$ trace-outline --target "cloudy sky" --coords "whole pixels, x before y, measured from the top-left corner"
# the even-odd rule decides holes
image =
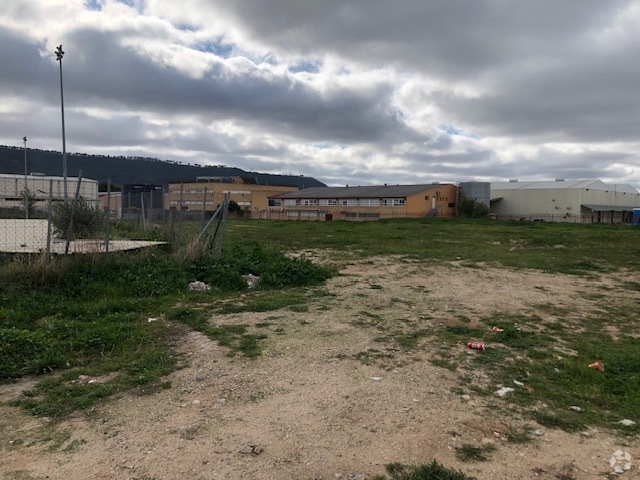
[[[54,50],[62,43],[67,151],[116,155],[140,155],[191,163],[234,166],[253,171],[311,176],[330,185],[478,181],[571,179],[594,178],[640,186],[640,0],[612,0],[0,0],[0,144],[20,146],[26,134],[29,147],[61,150],[60,76]]]

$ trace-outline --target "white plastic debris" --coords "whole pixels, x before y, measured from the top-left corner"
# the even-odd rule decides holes
[[[150,317],[149,319],[148,317],[148,323],[156,322],[157,320],[158,319],[154,317]]]
[[[633,421],[628,419],[624,419],[617,423],[619,423],[625,426],[630,426],[635,425],[636,422]]]
[[[243,275],[243,279],[246,281],[249,288],[255,288],[259,285],[260,281],[260,277],[252,274],[246,274],[248,275]]]
[[[196,281],[189,283],[188,288],[191,291],[208,291],[212,288],[211,287],[205,283],[200,281]]]
[[[610,466],[615,474],[621,475],[632,468],[631,456],[628,452],[620,450],[616,450],[613,454],[609,460]]]
[[[502,397],[506,396],[509,393],[514,391],[514,389],[510,387],[503,387],[498,390],[495,393],[497,396]]]
[[[382,377],[374,376],[373,376],[369,378],[372,380],[375,381],[380,381]]]
[[[574,405],[574,406],[569,407],[569,409],[577,412],[581,412],[582,411],[581,407],[577,406]]]
[[[524,386],[524,383],[517,380],[513,380],[513,383],[516,385],[521,387]]]

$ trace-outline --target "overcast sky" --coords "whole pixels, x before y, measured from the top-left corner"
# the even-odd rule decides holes
[[[61,43],[65,52],[63,70],[67,152],[146,156],[191,163],[233,166],[258,172],[309,175],[330,185],[365,185],[471,181],[535,180],[595,178],[640,186],[640,0],[43,0],[0,0],[0,144],[20,146],[26,134],[30,148],[62,150],[59,65],[53,52]]]

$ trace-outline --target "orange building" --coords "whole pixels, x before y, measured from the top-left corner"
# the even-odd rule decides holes
[[[423,184],[419,185],[399,185],[311,188],[269,197],[269,209],[265,218],[288,220],[330,220],[334,219],[353,220],[373,220],[391,218],[450,217],[456,216],[456,206],[459,188],[453,184]]]
[[[235,202],[244,212],[245,216],[251,218],[259,218],[268,208],[269,197],[298,190],[297,186],[286,186],[262,185],[258,184],[255,178],[245,177],[197,177],[194,183],[175,183],[169,184],[165,200],[165,209],[189,211],[215,211],[222,202],[225,194],[228,193],[230,200]]]

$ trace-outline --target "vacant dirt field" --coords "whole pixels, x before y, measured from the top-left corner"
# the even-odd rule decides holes
[[[469,268],[457,263],[435,267],[386,258],[345,264],[340,276],[329,280],[325,294],[312,298],[305,309],[217,316],[210,320],[215,324],[234,322],[252,325],[269,336],[263,342],[264,354],[256,360],[229,357],[226,350],[199,334],[165,323],[176,332],[177,348],[185,353],[186,367],[168,376],[173,388],[112,399],[94,410],[59,423],[26,416],[12,406],[0,405],[0,472],[5,479],[337,479],[361,480],[384,472],[384,465],[393,462],[415,464],[436,461],[482,479],[606,479],[610,473],[609,457],[619,448],[633,455],[633,468],[618,478],[639,479],[640,442],[594,429],[584,434],[571,434],[558,430],[548,430],[520,417],[516,408],[509,408],[508,399],[477,397],[461,383],[457,373],[431,364],[441,349],[427,339],[417,349],[367,361],[361,354],[379,347],[375,322],[415,322],[427,329],[454,321],[458,314],[474,320],[497,311],[533,312],[540,303],[567,307],[577,316],[598,306],[584,295],[601,291],[603,284],[613,289],[626,276],[603,276],[598,280],[487,267]],[[455,447],[465,444],[482,445],[491,443],[496,447],[487,462],[462,462],[456,458]],[[528,424],[543,431],[532,442],[522,444],[507,442],[507,431]],[[0,387],[0,400],[6,402],[25,388],[25,383]],[[460,344],[458,354],[478,354]],[[478,374],[477,382],[492,382]]]

